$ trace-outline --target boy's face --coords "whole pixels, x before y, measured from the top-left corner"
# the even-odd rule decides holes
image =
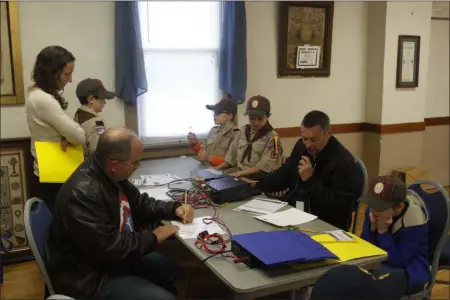
[[[404,204],[402,203],[392,208],[388,208],[387,210],[383,211],[378,211],[374,210],[371,206],[370,210],[375,218],[381,220],[386,220],[391,219],[391,218],[400,214],[404,207]]]
[[[222,125],[226,123],[228,121],[232,120],[233,115],[228,113],[220,112],[213,112],[214,117],[214,121],[216,125]]]
[[[106,103],[105,99],[96,98],[92,96],[89,96],[88,100],[89,106],[92,109],[97,113],[100,113],[103,109],[103,108]]]

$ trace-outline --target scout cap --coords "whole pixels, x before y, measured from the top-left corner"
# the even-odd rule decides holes
[[[247,108],[245,114],[246,115],[267,116],[270,112],[270,101],[266,98],[260,95],[259,95],[251,97],[248,101],[247,106]]]
[[[236,115],[237,111],[237,105],[235,101],[231,99],[222,98],[217,104],[213,105],[206,105],[207,110],[212,110],[216,113],[230,113],[234,116]]]
[[[377,211],[381,212],[394,207],[401,203],[405,202],[406,196],[406,187],[404,182],[398,178],[393,176],[382,176],[373,178],[369,186],[369,190],[367,195],[361,197],[358,201],[360,202],[367,203],[371,207]]]
[[[79,97],[85,97],[92,96],[96,98],[103,99],[112,99],[117,95],[113,92],[109,91],[104,88],[103,84],[99,79],[95,79],[87,78],[78,83],[76,90],[76,96]]]

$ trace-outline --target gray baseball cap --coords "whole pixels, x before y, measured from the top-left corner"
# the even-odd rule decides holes
[[[110,100],[108,99],[112,99],[117,95],[113,92],[109,91],[105,89],[103,84],[99,79],[95,79],[87,78],[78,83],[77,87],[76,88],[76,96],[79,97],[85,97],[92,96],[96,98]]]

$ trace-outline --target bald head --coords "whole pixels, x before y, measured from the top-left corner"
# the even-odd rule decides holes
[[[129,160],[131,155],[132,148],[132,144],[133,140],[140,140],[136,133],[129,129],[124,127],[110,127],[99,138],[96,150],[97,154],[103,159],[109,158],[110,159],[125,160]]]

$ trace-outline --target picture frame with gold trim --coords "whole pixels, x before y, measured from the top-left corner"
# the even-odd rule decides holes
[[[24,90],[22,64],[22,59],[20,37],[18,3],[16,2],[10,2],[0,1],[0,27],[2,39],[1,38],[0,59],[1,76],[0,79],[0,98],[1,106],[23,105],[25,101],[24,96]]]

